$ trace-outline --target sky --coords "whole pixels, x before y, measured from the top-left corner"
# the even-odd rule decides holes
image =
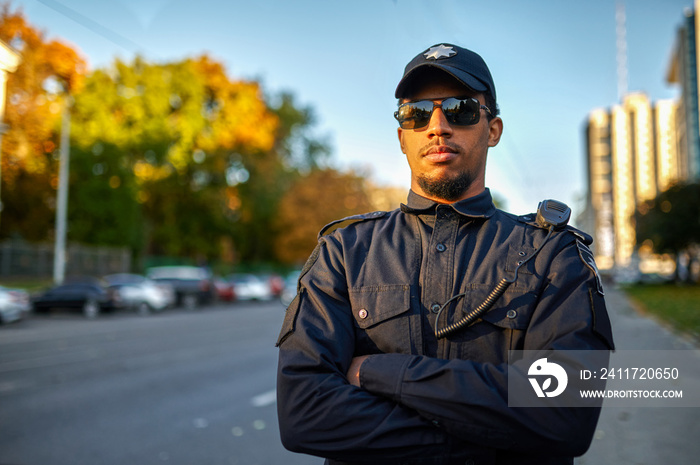
[[[495,2],[464,0],[290,0],[11,0],[12,9],[21,8],[31,25],[43,30],[49,39],[60,39],[77,48],[92,69],[107,67],[117,58],[128,61],[138,54],[152,62],[176,61],[206,53],[224,64],[231,78],[260,80],[268,95],[291,90],[301,104],[314,108],[318,123],[314,133],[330,141],[336,166],[361,170],[378,185],[410,188],[410,171],[397,141],[394,91],[406,64],[417,54],[438,43],[454,43],[475,51],[485,59],[493,76],[505,129],[500,144],[489,151],[486,184],[511,213],[522,214],[535,211],[540,200],[551,198],[568,203],[575,216],[581,213],[586,187],[584,127],[588,114],[595,108],[609,108],[619,102],[616,55],[616,6],[621,0],[502,0]],[[693,8],[693,0],[624,0],[629,91],[645,92],[653,101],[677,97],[680,90],[664,81],[674,43],[686,9]]]

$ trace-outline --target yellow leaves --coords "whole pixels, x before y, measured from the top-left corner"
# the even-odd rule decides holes
[[[85,90],[76,97],[73,138],[83,145],[91,144],[97,139],[128,149],[138,147],[145,149],[150,140],[164,147],[165,160],[171,164],[178,173],[184,173],[194,164],[203,164],[205,169],[213,169],[232,152],[245,153],[268,152],[274,148],[278,134],[279,119],[268,107],[259,84],[231,79],[226,75],[223,65],[204,55],[198,58],[167,64],[151,64],[138,57],[132,64],[116,61],[111,72],[97,71],[87,80]],[[204,163],[192,154],[207,153]]]
[[[206,85],[214,94],[218,94],[224,91],[229,87],[230,83],[221,64],[212,60],[209,56],[203,55],[192,62],[194,68],[199,74],[205,78]]]
[[[172,172],[171,167],[167,165],[161,166],[156,166],[143,160],[139,160],[134,165],[133,172],[137,179],[140,183],[158,181],[167,178]]]
[[[189,151],[188,151],[179,145],[174,145],[170,147],[167,155],[167,159],[178,172],[184,172],[192,160]]]
[[[204,55],[194,62],[194,66],[201,74],[209,101],[206,115],[209,125],[209,131],[200,132],[197,139],[197,145],[206,151],[216,148],[222,148],[230,150],[268,151],[273,148],[279,123],[278,119],[267,107],[259,84],[255,82],[233,81],[228,79],[221,64],[212,61],[208,56]]]
[[[58,41],[55,40],[45,45],[42,55],[46,63],[52,69],[52,73],[61,83],[67,93],[72,94],[78,92],[82,88],[87,70],[86,62],[79,56],[76,50]]]

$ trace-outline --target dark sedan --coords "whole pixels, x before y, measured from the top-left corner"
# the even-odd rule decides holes
[[[68,308],[81,310],[85,317],[90,318],[94,318],[98,316],[101,311],[113,310],[121,306],[118,296],[104,287],[100,284],[95,282],[70,282],[56,286],[37,296],[33,300],[33,307],[35,312],[46,312],[54,308]]]
[[[201,304],[209,304],[217,300],[216,289],[211,275],[206,269],[193,266],[160,266],[147,269],[147,276],[154,281],[160,283],[166,283],[172,286],[176,292],[177,305],[182,306],[188,309],[194,309]]]

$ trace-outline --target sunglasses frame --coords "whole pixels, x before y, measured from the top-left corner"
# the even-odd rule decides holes
[[[441,99],[428,99],[406,102],[399,105],[398,110],[394,112],[394,116],[402,129],[420,129],[424,128],[428,125],[436,107],[440,107],[447,120],[451,125],[460,126],[469,126],[477,124],[480,120],[480,110],[484,109],[489,115],[493,115],[487,106],[483,105],[474,97],[448,97]],[[450,100],[455,100],[459,102],[464,101],[469,101],[478,105],[478,109],[473,120],[467,124],[457,122],[451,113],[446,112],[443,106],[445,102]],[[421,124],[415,124],[412,126],[406,123],[421,121],[414,118],[404,119],[400,119],[400,112],[403,107],[414,104],[428,102],[432,103],[432,107],[427,117]]]

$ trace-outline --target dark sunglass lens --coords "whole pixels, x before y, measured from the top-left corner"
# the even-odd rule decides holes
[[[473,99],[463,99],[449,98],[444,101],[442,105],[446,117],[450,123],[464,126],[478,124],[480,113],[480,106],[479,102]]]
[[[402,129],[414,129],[423,127],[429,122],[433,106],[432,101],[419,101],[417,102],[411,102],[404,104],[399,107],[397,118]]]

